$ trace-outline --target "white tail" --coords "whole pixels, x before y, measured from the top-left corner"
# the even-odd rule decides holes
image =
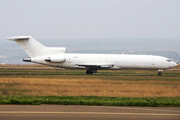
[[[9,37],[6,39],[12,40],[18,43],[18,44],[30,57],[34,57],[47,55],[56,54],[60,54],[65,53],[66,49],[67,48],[58,48],[50,47],[46,47],[37,41],[31,36],[16,36],[14,37]]]

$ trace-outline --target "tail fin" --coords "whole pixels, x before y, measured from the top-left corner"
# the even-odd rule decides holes
[[[19,46],[31,57],[33,57],[41,55],[41,52],[43,48],[44,50],[45,46],[35,40],[33,37],[29,36],[16,36],[14,37],[9,37],[6,39],[12,40],[18,43]]]
[[[6,39],[12,40],[18,43],[18,44],[30,57],[34,57],[46,55],[56,54],[65,53],[66,49],[67,48],[58,48],[50,47],[46,47],[37,41],[31,36],[17,36],[13,37],[9,37]]]

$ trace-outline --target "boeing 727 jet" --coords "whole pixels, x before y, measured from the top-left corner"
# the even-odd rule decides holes
[[[158,72],[159,77],[160,76],[162,75],[162,71],[176,66],[177,64],[169,59],[165,57],[160,56],[148,55],[135,55],[115,54],[76,54],[66,53],[66,48],[62,47],[47,47],[43,45],[37,41],[31,36],[17,36],[13,37],[9,37],[6,39],[12,40],[18,43],[18,44],[29,56],[28,58],[24,58],[23,61],[27,62],[31,62],[55,67],[65,68],[72,69],[86,69],[86,74],[90,74],[97,73],[97,70],[105,70],[132,69],[146,69],[150,70],[150,69],[159,71]]]

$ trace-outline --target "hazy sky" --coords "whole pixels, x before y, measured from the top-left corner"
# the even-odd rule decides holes
[[[37,39],[108,39],[131,38],[180,38],[180,0],[0,0],[0,39],[4,39],[9,36],[26,35],[30,35]]]

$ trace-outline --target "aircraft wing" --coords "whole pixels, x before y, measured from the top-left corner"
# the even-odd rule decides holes
[[[85,63],[87,64],[78,64],[76,65],[80,67],[93,68],[110,68],[114,66],[114,64],[94,64],[88,63],[90,64]]]

